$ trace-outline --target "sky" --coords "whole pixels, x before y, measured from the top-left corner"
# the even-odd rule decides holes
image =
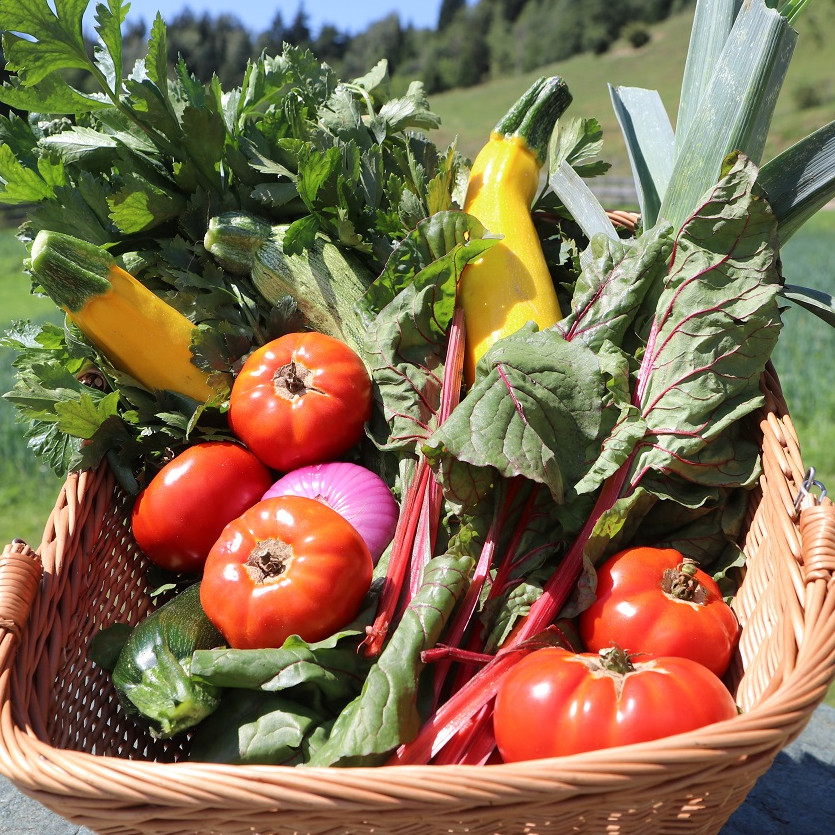
[[[131,6],[126,19],[126,24],[141,18],[149,25],[159,10],[167,24],[186,7],[197,15],[207,13],[214,17],[227,13],[234,15],[248,29],[256,33],[268,29],[276,12],[280,12],[284,23],[290,25],[301,5],[308,16],[308,25],[315,37],[323,24],[331,24],[350,35],[366,30],[369,24],[377,21],[396,11],[403,26],[410,24],[418,28],[435,28],[442,0],[414,0],[398,3],[391,0],[192,0],[131,0]],[[91,2],[87,13],[94,9],[95,3]]]

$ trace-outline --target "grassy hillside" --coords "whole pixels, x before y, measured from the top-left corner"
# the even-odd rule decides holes
[[[692,11],[669,19],[653,28],[651,41],[639,50],[622,41],[603,56],[584,55],[542,68],[533,73],[504,77],[476,87],[431,96],[431,106],[442,118],[442,126],[433,137],[442,144],[457,137],[461,150],[470,158],[479,150],[497,120],[536,77],[543,74],[559,74],[565,79],[575,99],[568,113],[577,116],[598,118],[604,130],[604,156],[613,166],[611,176],[631,177],[621,134],[609,99],[608,84],[657,89],[674,125],[692,20]],[[831,120],[835,88],[827,46],[835,33],[835,2],[819,0],[805,11],[798,21],[799,40],[788,76],[777,106],[765,159]]]

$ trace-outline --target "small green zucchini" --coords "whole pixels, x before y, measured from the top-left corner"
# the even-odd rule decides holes
[[[362,355],[365,335],[354,306],[375,278],[358,259],[320,234],[316,238],[313,246],[301,254],[286,255],[282,244],[288,227],[271,224],[247,212],[236,211],[225,213],[211,219],[204,240],[204,245],[222,267],[233,274],[249,274],[257,290],[268,303],[276,305],[287,296],[292,297],[310,328],[342,340]]]
[[[151,734],[158,738],[169,738],[197,724],[216,709],[220,702],[221,688],[193,679],[190,674],[191,659],[195,650],[216,648],[224,645],[224,639],[207,618],[200,604],[199,582],[188,587],[143,620],[128,633],[112,669],[112,680],[121,705],[130,716],[149,727]]]

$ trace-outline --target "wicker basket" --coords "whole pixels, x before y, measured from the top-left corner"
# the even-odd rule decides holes
[[[186,762],[182,748],[145,737],[120,713],[107,677],[86,659],[85,647],[90,635],[129,612],[138,618],[148,606],[142,562],[125,521],[125,503],[106,469],[70,476],[50,518],[38,556],[20,541],[6,547],[0,567],[0,769],[18,788],[62,816],[100,833],[420,833],[672,832],[716,833],[782,748],[802,730],[835,675],[835,505],[807,494],[796,511],[795,502],[804,474],[796,437],[776,377],[770,372],[762,379],[767,403],[754,425],[761,431],[764,473],[750,512],[744,542],[748,570],[735,604],[744,631],[729,681],[744,712],[737,718],[694,732],[653,742],[556,759],[486,767],[438,766],[330,769],[212,765]]]

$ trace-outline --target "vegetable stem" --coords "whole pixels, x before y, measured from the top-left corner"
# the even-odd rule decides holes
[[[466,634],[471,628],[474,613],[490,570],[494,561],[497,534],[507,522],[508,515],[521,486],[521,479],[515,478],[510,483],[497,507],[469,588],[465,597],[458,609],[447,636],[448,643],[460,647]],[[513,538],[502,559],[488,593],[488,599],[495,597],[497,583],[501,583],[502,590],[518,547],[518,543],[530,514],[531,496],[516,527]],[[447,655],[448,660],[440,665],[435,674],[435,705],[439,704],[452,660],[466,660],[452,655]],[[452,689],[456,690],[466,680],[470,677],[470,670],[464,670],[459,673]],[[464,651],[472,655],[479,655],[473,649]]]
[[[431,478],[431,471],[426,457],[420,454],[416,472],[408,487],[398,522],[376,617],[372,626],[368,627],[364,647],[365,656],[372,657],[379,655],[389,629],[395,618],[395,612],[403,587],[407,570],[411,566],[409,600],[419,585],[424,564],[416,559],[417,554],[433,555],[441,503],[441,485]],[[450,327],[438,420],[439,426],[448,416],[460,398],[465,336],[463,314],[460,308],[455,309]]]
[[[483,588],[488,573],[492,564],[495,550],[495,541],[498,525],[498,519],[495,513],[494,517],[483,547],[470,584],[463,600],[457,610],[448,634],[448,642],[455,647],[459,647],[469,627]],[[450,669],[452,656],[448,655],[446,659],[441,662],[435,672],[434,683],[435,690],[434,695],[436,705],[440,703],[447,675]]]
[[[535,157],[539,165],[543,164],[546,157],[551,134],[555,123],[572,101],[572,97],[564,80],[560,76],[543,77],[536,80],[497,123],[492,132],[493,136],[509,138],[518,137]]]
[[[409,485],[397,525],[391,554],[376,616],[373,625],[367,628],[367,634],[364,643],[364,652],[367,657],[378,656],[382,650],[384,642],[394,618],[394,614],[402,588],[415,540],[415,536],[419,520],[419,512],[430,475],[430,471],[427,460],[421,455],[415,476]]]
[[[416,737],[398,748],[386,764],[391,765],[428,764],[459,732],[467,729],[481,710],[492,702],[504,677],[523,657],[543,646],[552,645],[557,630],[547,630],[533,640],[518,644],[511,650],[500,652],[487,664],[478,671],[468,685],[454,693],[424,724]]]
[[[604,482],[595,505],[577,537],[544,588],[542,594],[531,607],[529,614],[510,643],[509,648],[537,634],[554,620],[570,594],[582,570],[584,549],[598,521],[604,513],[610,510],[619,497],[625,483],[632,457],[630,456],[624,464]]]
[[[478,664],[480,665],[488,663],[492,660],[493,656],[488,654],[475,652],[463,649],[455,645],[438,644],[434,647],[424,651],[421,655],[422,662],[427,663],[435,663],[447,659],[452,659],[471,664]]]

